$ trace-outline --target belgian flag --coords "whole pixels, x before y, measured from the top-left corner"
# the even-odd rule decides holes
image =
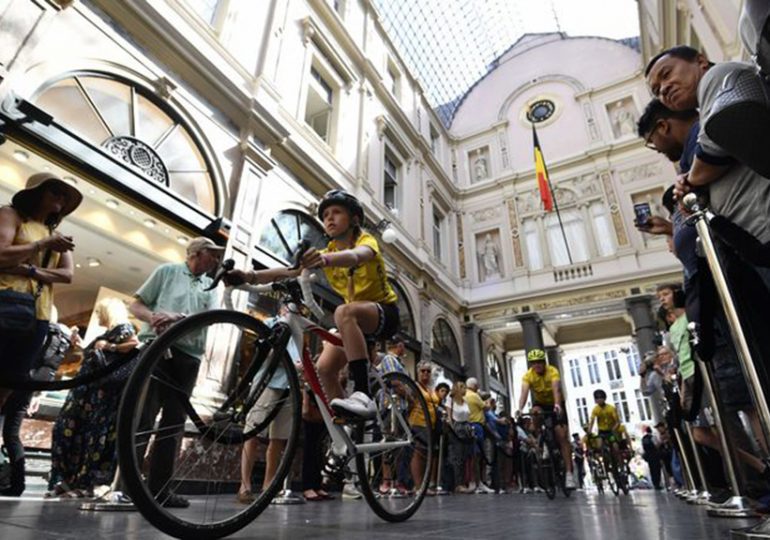
[[[541,200],[545,211],[550,212],[554,210],[554,201],[549,178],[534,124],[532,124],[535,164],[535,171]]]

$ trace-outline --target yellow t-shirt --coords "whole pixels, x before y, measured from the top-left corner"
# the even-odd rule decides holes
[[[532,401],[533,405],[539,405],[554,406],[554,399],[552,385],[553,381],[560,381],[560,374],[556,367],[547,365],[542,376],[538,375],[534,370],[534,368],[530,368],[523,377],[522,381],[528,384],[532,395]]]
[[[433,391],[418,384],[418,386],[426,402],[428,409],[430,418],[431,426],[435,426],[436,420],[436,412],[440,402],[438,395]],[[411,427],[429,427],[426,425],[424,413],[421,407],[413,406],[410,412],[408,421]]]
[[[341,267],[327,267],[323,269],[329,283],[335,291],[343,297],[346,303],[354,301],[369,301],[378,303],[389,304],[397,302],[397,297],[387,278],[384,260],[376,240],[370,233],[362,232],[353,247],[366,246],[372,249],[375,254],[373,258],[355,268],[353,275],[353,296],[349,296],[349,268]],[[321,253],[332,253],[340,251],[336,245],[336,241],[332,240]]]
[[[467,389],[464,397],[470,412],[468,421],[472,423],[478,423],[483,424],[485,423],[484,408],[484,403],[480,396],[474,390]]]
[[[613,405],[605,404],[603,408],[597,404],[593,409],[591,415],[591,421],[595,418],[597,419],[597,426],[599,431],[611,431],[619,421],[619,417],[616,409]]]
[[[32,243],[45,238],[50,234],[47,225],[34,221],[22,221],[11,245],[20,245]],[[5,274],[0,271],[0,290],[9,289],[15,291],[36,294],[39,282],[28,277],[24,276]],[[36,302],[36,320],[50,321],[53,301],[52,284],[47,284],[42,287],[40,295]],[[45,254],[45,250],[40,250],[37,254],[33,255],[30,260],[23,262],[32,264],[37,267],[42,267]],[[57,268],[60,260],[60,254],[52,251],[46,268]]]

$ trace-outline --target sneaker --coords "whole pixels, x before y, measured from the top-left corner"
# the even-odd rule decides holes
[[[479,483],[479,484],[474,493],[479,494],[492,494],[496,492],[492,489],[491,489],[482,483]]]
[[[379,493],[383,495],[386,495],[391,489],[391,482],[386,480],[381,483],[379,487]]]
[[[342,500],[358,500],[362,498],[362,495],[358,489],[352,484],[347,483],[343,488],[342,493]]]
[[[168,508],[188,508],[190,504],[189,500],[185,498],[174,493],[166,492],[160,492],[155,498],[163,507]]]
[[[357,391],[347,398],[342,399],[338,398],[332,400],[330,404],[333,410],[338,414],[344,417],[353,417],[366,420],[374,418],[377,413],[376,406],[373,400],[363,392]]]
[[[565,488],[574,490],[577,486],[576,481],[574,475],[574,473],[571,473],[567,472],[565,476]]]
[[[522,488],[521,493],[524,494],[530,494],[534,491],[530,488],[526,487],[524,488]]]

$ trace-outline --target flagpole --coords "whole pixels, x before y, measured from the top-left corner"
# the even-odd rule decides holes
[[[537,137],[534,122],[531,122],[531,124],[534,136],[541,154],[543,167],[545,172],[546,180],[547,184],[555,210],[567,253],[570,265],[574,264],[569,247],[566,235],[554,190],[551,183],[542,149],[539,144],[539,140]]]

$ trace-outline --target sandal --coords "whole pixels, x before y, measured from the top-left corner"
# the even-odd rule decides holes
[[[308,490],[304,492],[303,491],[303,496],[305,500],[305,501],[312,502],[317,502],[325,500],[325,498],[316,492],[312,490]]]

